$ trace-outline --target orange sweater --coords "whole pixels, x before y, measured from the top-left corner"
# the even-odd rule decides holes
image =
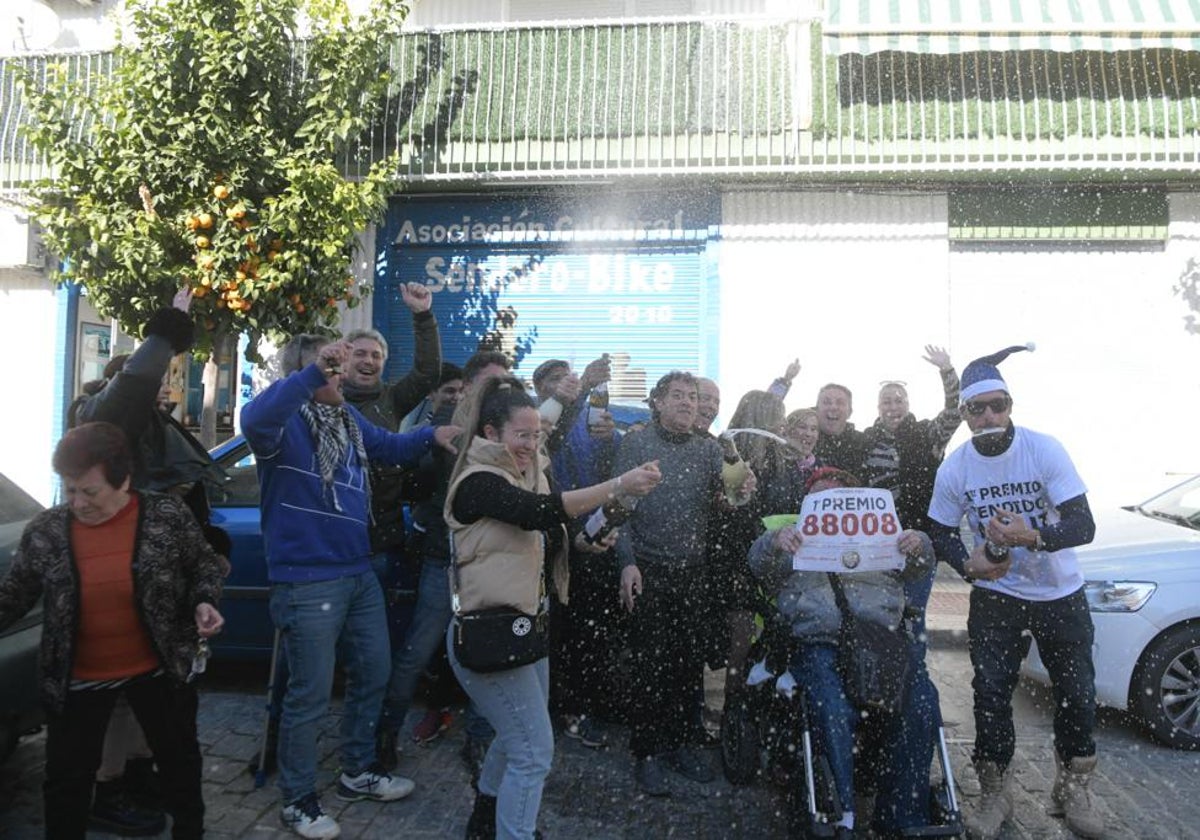
[[[76,640],[72,678],[78,680],[112,680],[135,676],[157,669],[160,663],[136,608],[132,568],[138,518],[138,496],[133,495],[128,505],[112,518],[93,527],[73,519],[71,525],[71,541],[79,575],[80,615]]]

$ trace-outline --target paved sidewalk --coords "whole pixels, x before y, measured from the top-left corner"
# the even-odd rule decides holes
[[[722,780],[703,786],[670,775],[672,796],[661,801],[641,796],[634,787],[625,730],[614,726],[609,750],[591,751],[570,738],[560,737],[541,812],[540,826],[548,838],[655,840],[659,838],[773,838],[786,836],[783,796],[767,783],[737,788]],[[1200,798],[1195,780],[1200,778],[1200,754],[1174,751],[1155,745],[1121,715],[1102,710],[1098,735],[1101,759],[1095,786],[1112,838],[1200,838]],[[466,771],[458,757],[463,737],[458,724],[426,748],[407,744],[398,771],[416,780],[416,791],[408,800],[384,805],[369,803],[342,804],[333,794],[338,706],[335,702],[321,738],[323,802],[341,824],[347,840],[462,837],[473,796]],[[205,690],[199,720],[204,758],[209,838],[281,838],[287,836],[278,823],[278,793],[272,782],[258,790],[246,766],[257,751],[262,722],[261,677],[255,673],[234,690]],[[940,691],[949,751],[956,774],[964,779],[975,730],[971,710],[970,668],[965,649],[965,619],[969,587],[951,575],[938,578],[930,608],[930,671]],[[1053,775],[1051,697],[1024,685],[1017,693],[1016,816],[1002,838],[1069,838],[1061,822],[1044,815]],[[41,780],[44,764],[44,735],[25,737],[13,757],[0,768],[0,839],[25,840],[42,837]],[[716,751],[709,752],[715,769],[718,765]]]

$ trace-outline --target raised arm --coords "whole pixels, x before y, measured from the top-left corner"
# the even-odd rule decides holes
[[[442,355],[438,325],[432,309],[432,294],[428,287],[415,281],[400,286],[402,299],[412,314],[415,347],[414,352],[413,367],[406,375],[390,386],[390,397],[396,418],[402,418],[412,411],[437,385],[441,372]]]
[[[923,359],[938,368],[942,380],[944,395],[944,403],[942,411],[933,419],[929,427],[929,443],[933,449],[940,452],[944,449],[962,421],[958,405],[960,390],[960,381],[951,361],[949,353],[943,348],[933,345],[927,345],[925,349],[926,353]]]
[[[251,449],[260,457],[273,455],[277,450],[287,423],[327,380],[325,374],[315,362],[273,383],[242,408],[241,428]]]
[[[173,356],[191,349],[193,338],[193,324],[186,312],[174,307],[159,309],[146,323],[144,340],[107,385],[83,404],[77,412],[77,422],[110,422],[120,427],[130,439],[136,439],[145,430],[156,407],[158,393]]]

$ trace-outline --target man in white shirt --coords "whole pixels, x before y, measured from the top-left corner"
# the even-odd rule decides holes
[[[1091,542],[1095,530],[1084,486],[1063,446],[1051,436],[1013,425],[1010,418],[1013,401],[996,365],[1013,352],[1033,348],[1019,345],[973,361],[963,372],[959,406],[973,437],[948,456],[938,470],[930,506],[931,534],[940,557],[973,582],[968,623],[969,649],[972,662],[976,737],[973,759],[983,792],[979,805],[967,818],[968,833],[974,837],[995,838],[1012,812],[1008,770],[1015,746],[1011,699],[1028,645],[1023,633],[1031,633],[1050,675],[1055,697],[1054,738],[1058,768],[1049,813],[1066,817],[1067,827],[1080,836],[1097,837],[1105,827],[1091,800],[1089,781],[1096,764],[1094,666],[1092,660],[1093,627],[1073,547]],[[964,514],[975,537],[973,550],[964,546],[959,527]]]

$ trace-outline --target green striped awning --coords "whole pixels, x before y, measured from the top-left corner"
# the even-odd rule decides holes
[[[983,51],[1039,50],[1044,51],[1119,51],[1153,49],[1200,50],[1200,0],[828,0],[823,29],[827,55],[866,54],[888,51],[934,54],[952,54]]]

